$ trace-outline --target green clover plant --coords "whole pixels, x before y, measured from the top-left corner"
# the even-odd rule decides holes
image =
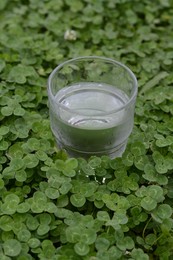
[[[30,260],[34,259],[49,260],[169,260],[173,258],[173,105],[173,76],[172,72],[173,58],[173,13],[171,0],[148,1],[107,0],[97,1],[85,0],[81,1],[53,0],[48,1],[30,0],[9,1],[3,0],[0,4],[0,150],[0,236],[1,245],[0,260]],[[121,158],[110,158],[105,155],[100,157],[92,156],[88,159],[80,158],[70,158],[64,150],[60,150],[55,143],[50,127],[47,91],[47,79],[52,70],[60,63],[70,58],[89,55],[104,56],[115,59],[127,65],[137,76],[139,88],[135,109],[134,126],[125,151]],[[91,69],[93,78],[95,70]],[[71,73],[70,69],[64,73]]]

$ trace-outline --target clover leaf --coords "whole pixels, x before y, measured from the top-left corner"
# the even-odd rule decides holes
[[[162,204],[158,206],[152,213],[153,218],[157,219],[155,220],[157,221],[161,223],[162,223],[164,219],[169,219],[171,216],[173,212],[172,208],[167,204]]]
[[[139,248],[139,249],[134,248],[131,253],[131,257],[132,255],[133,259],[138,260],[138,259],[145,260],[149,260],[149,256],[145,253],[144,252],[143,250]]]
[[[148,196],[144,197],[141,201],[141,206],[145,209],[149,211],[154,210],[152,209],[156,208],[157,204],[156,200],[152,199],[152,197]]]
[[[3,245],[3,247],[5,255],[9,256],[14,257],[19,255],[22,249],[22,247],[20,243],[20,242],[15,239],[10,239],[6,241],[5,241]]]
[[[77,254],[81,256],[84,256],[88,254],[90,249],[89,250],[89,246],[86,244],[82,242],[79,242],[74,245],[74,249]]]
[[[74,205],[76,207],[81,207],[85,204],[86,200],[84,196],[83,196],[79,193],[75,193],[77,194],[72,194],[70,198],[70,200],[73,206]]]
[[[32,77],[30,76],[37,77],[37,74],[33,67],[29,66],[21,65],[23,64],[18,64],[18,65],[13,67],[10,71],[7,79],[10,82],[15,82],[19,84],[24,84],[26,82],[27,78],[28,77]]]
[[[65,162],[61,160],[57,160],[56,163],[56,168],[60,171],[62,171],[65,176],[70,177],[74,177],[76,174],[75,169],[77,168],[78,164],[77,160],[74,158],[69,158],[71,159],[67,159],[66,162]]]
[[[39,161],[35,155],[33,154],[27,154],[23,159],[23,161],[26,167],[29,168],[33,168],[37,166],[39,162]]]
[[[6,215],[0,217],[0,228],[5,231],[9,231],[13,229],[13,221],[12,217],[8,216],[9,215],[5,216]]]
[[[31,238],[31,234],[29,230],[25,229],[21,230],[20,229],[17,235],[18,240],[22,242],[26,242]]]
[[[132,238],[127,236],[125,237],[121,240],[117,241],[117,247],[122,250],[129,249],[135,248],[134,247],[134,242]]]
[[[18,205],[20,201],[19,197],[17,195],[13,194],[10,194],[6,196],[4,200],[4,202],[1,207],[1,209],[4,214],[8,214],[11,215],[15,213],[17,209]]]

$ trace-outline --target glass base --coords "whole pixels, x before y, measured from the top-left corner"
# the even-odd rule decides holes
[[[65,146],[65,145],[58,141],[57,140],[57,144],[60,149],[64,149],[70,157],[81,158],[81,157],[87,159],[92,156],[97,156],[99,157],[105,155],[109,156],[112,159],[119,157],[121,157],[124,152],[126,148],[127,142],[127,140],[121,144],[113,149],[99,152],[87,152],[76,150],[70,147]]]

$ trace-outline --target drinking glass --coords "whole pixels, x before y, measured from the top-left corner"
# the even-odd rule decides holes
[[[135,76],[129,68],[117,61],[104,57],[91,56],[87,57],[80,57],[69,60],[61,64],[54,69],[50,75],[48,81],[48,93],[51,128],[56,140],[58,147],[65,149],[70,156],[77,157],[83,157],[87,158],[93,155],[100,156],[107,155],[112,158],[121,156],[125,149],[128,138],[132,131],[134,122],[134,111],[137,92],[137,81]]]

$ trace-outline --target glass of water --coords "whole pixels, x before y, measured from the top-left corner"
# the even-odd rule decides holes
[[[132,130],[134,121],[134,110],[137,91],[137,81],[135,76],[129,68],[117,61],[108,58],[93,56],[88,57],[81,57],[69,60],[61,64],[55,68],[49,77],[48,82],[48,91],[50,118],[51,128],[59,147],[65,149],[70,156],[77,157],[88,157],[94,155],[98,156],[107,155],[112,158],[121,156],[125,149],[128,138]]]

